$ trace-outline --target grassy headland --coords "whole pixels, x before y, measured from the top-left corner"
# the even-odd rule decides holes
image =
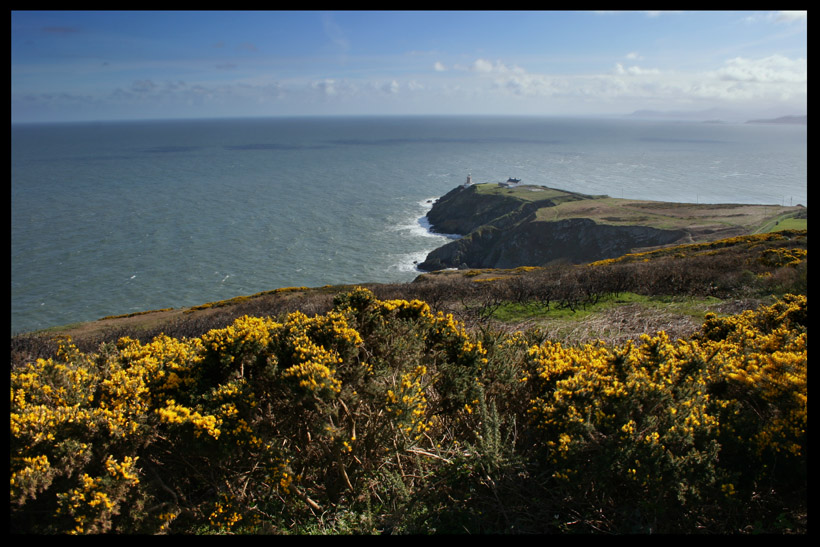
[[[639,225],[667,229],[682,229],[694,232],[691,243],[722,238],[720,232],[726,229],[738,230],[734,235],[772,231],[768,224],[792,219],[791,224],[783,227],[790,229],[807,229],[806,208],[802,206],[723,204],[680,203],[614,198],[604,195],[588,195],[535,185],[518,185],[510,188],[494,183],[482,183],[474,186],[477,195],[530,202],[551,201],[549,205],[537,208],[537,221],[554,221],[571,218],[588,218],[600,224],[625,225]]]
[[[626,199],[587,195],[540,186],[526,185],[510,187],[500,184],[485,183],[453,189],[436,202],[427,216],[435,231],[464,235],[430,253],[418,267],[429,272],[450,267],[467,268],[537,266],[558,262],[581,263],[610,258],[651,248],[676,244],[704,242],[741,235],[771,231],[782,225],[806,229],[806,208],[798,206],[676,203]]]

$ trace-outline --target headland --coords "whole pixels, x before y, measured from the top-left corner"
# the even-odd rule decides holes
[[[512,268],[522,266],[544,266],[559,262],[579,264],[601,260],[669,245],[704,242],[765,231],[776,223],[807,216],[804,206],[678,203],[614,198],[604,195],[589,195],[536,185],[508,185],[501,183],[481,183],[456,187],[436,201],[427,215],[432,231],[464,236],[432,251],[418,267],[422,272],[452,268]]]

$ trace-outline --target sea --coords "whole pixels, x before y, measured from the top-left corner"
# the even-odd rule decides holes
[[[431,232],[424,218],[436,198],[464,183],[470,174],[474,183],[505,181],[511,177],[533,184],[589,194],[675,202],[807,205],[807,129],[806,125],[746,124],[544,117],[306,117],[286,118],[182,120],[41,124],[11,124],[11,334],[149,310],[186,307],[284,287],[373,282],[410,282],[420,273],[414,265],[450,238]]]

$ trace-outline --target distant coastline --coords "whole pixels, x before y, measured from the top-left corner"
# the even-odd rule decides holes
[[[749,120],[747,123],[780,124],[807,125],[807,114],[802,116],[784,116],[776,118],[766,119],[759,119]]]
[[[710,109],[698,111],[669,111],[647,110],[637,110],[626,116],[635,119],[691,121],[709,123],[745,123],[750,124],[754,123],[777,124],[807,125],[807,115],[785,115],[766,118],[757,118],[751,119],[741,113],[723,109]]]

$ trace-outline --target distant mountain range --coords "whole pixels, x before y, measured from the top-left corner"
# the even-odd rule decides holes
[[[749,119],[748,115],[745,116],[741,113],[729,110],[716,108],[697,111],[669,111],[647,110],[638,110],[626,116],[632,118],[655,119],[684,120],[685,121],[701,121],[714,123],[723,121],[726,122],[765,123],[784,124],[807,124],[807,115],[791,115],[767,118]]]
[[[766,119],[758,119],[750,120],[746,123],[762,123],[785,124],[798,124],[807,125],[807,114],[802,116],[784,116],[776,118]]]

